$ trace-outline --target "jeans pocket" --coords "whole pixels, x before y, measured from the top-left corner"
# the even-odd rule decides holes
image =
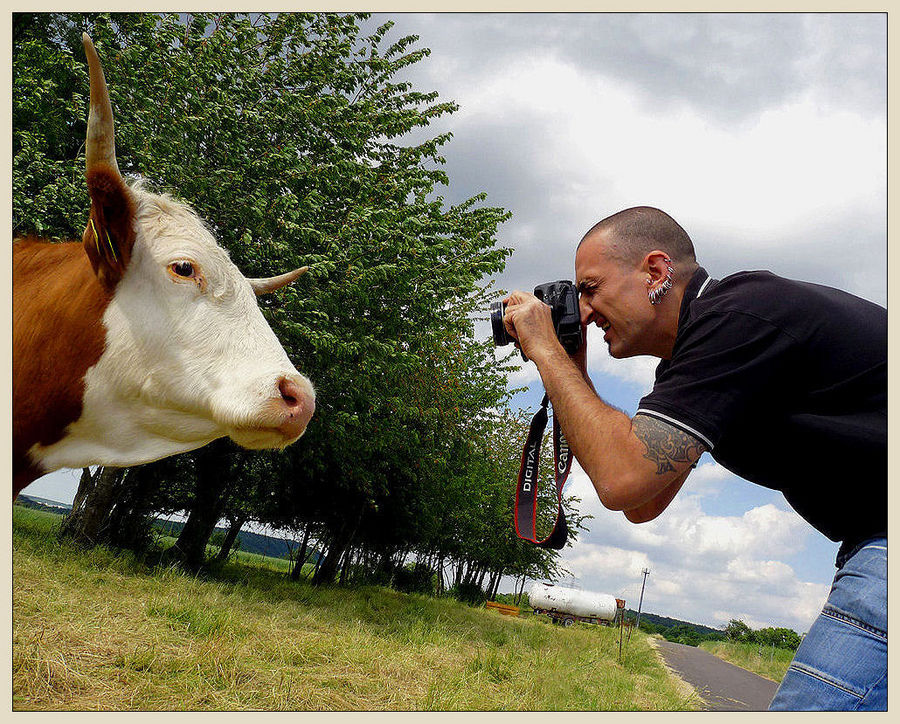
[[[861,635],[867,634],[886,643],[887,639],[886,632],[835,606],[827,602],[824,607],[821,615],[828,617],[842,624],[859,629]]]

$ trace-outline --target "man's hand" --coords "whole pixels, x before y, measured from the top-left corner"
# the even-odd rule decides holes
[[[557,348],[562,349],[553,326],[551,308],[532,294],[521,291],[514,291],[503,300],[507,305],[504,316],[504,324],[508,333],[517,341],[517,345],[528,358],[539,364],[540,359],[548,352]]]

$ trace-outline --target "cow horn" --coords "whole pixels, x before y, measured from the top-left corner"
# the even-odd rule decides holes
[[[305,266],[287,273],[277,276],[266,278],[256,278],[248,279],[257,297],[277,290],[293,282],[308,270],[309,266]]]
[[[115,155],[115,146],[113,116],[107,85],[99,59],[91,38],[84,32],[82,38],[89,66],[90,82],[90,106],[85,147],[86,171],[89,172],[99,164],[106,164],[120,175]]]

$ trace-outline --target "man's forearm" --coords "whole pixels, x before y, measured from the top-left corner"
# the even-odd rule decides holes
[[[631,420],[627,415],[604,402],[598,395],[573,360],[560,348],[548,351],[536,360],[543,383],[574,455],[590,478],[603,504],[610,509],[621,510],[633,508],[652,500],[672,481],[668,477],[662,478],[653,474],[649,462],[642,453],[642,446],[633,433]]]
[[[641,518],[659,504],[668,504],[664,491],[674,482],[687,476],[689,470],[705,449],[700,441],[677,428],[645,415],[638,415],[633,419],[604,402],[595,392],[586,372],[586,347],[582,347],[573,359],[564,350],[556,337],[550,308],[532,295],[522,292],[513,292],[506,299],[505,327],[539,369],[544,385],[573,453],[591,480],[603,504],[613,510],[637,510],[634,515]]]

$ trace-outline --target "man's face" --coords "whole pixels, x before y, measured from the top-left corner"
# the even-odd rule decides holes
[[[648,330],[655,316],[647,295],[647,273],[638,266],[632,267],[608,256],[604,234],[595,234],[581,244],[576,254],[575,265],[576,282],[580,292],[579,304],[582,324],[587,325],[594,323],[604,331],[604,341],[608,344],[610,357],[621,358],[650,353]]]

